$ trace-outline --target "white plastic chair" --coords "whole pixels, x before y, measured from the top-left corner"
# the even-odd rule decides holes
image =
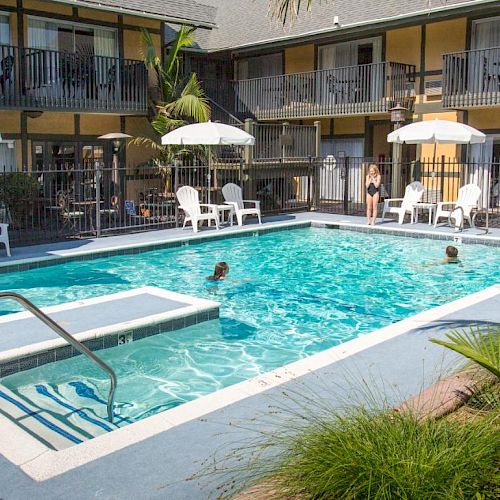
[[[0,243],[2,243],[5,245],[6,251],[8,257],[11,257],[9,238],[8,234],[8,230],[9,224],[4,223],[0,223]]]
[[[260,201],[254,200],[243,200],[242,191],[241,187],[233,183],[228,183],[223,186],[222,191],[226,204],[233,206],[237,219],[238,225],[242,227],[244,218],[248,215],[257,215],[260,224],[262,224],[260,206]],[[255,205],[250,208],[245,208],[245,203]]]
[[[420,202],[424,192],[424,188],[420,182],[415,181],[406,186],[404,198],[393,198],[385,199],[383,208],[382,221],[383,221],[386,213],[394,213],[398,215],[398,223],[402,225],[406,213],[411,213],[411,222],[413,222],[415,215],[415,204]],[[400,202],[400,206],[390,206],[394,202]]]
[[[210,225],[210,221],[214,220],[217,231],[219,228],[219,220],[217,206],[212,204],[199,204],[199,194],[197,190],[189,186],[183,186],[175,193],[179,202],[179,208],[183,210],[185,213],[183,228],[184,229],[188,221],[192,223],[193,230],[196,234],[198,231],[198,223],[206,220],[208,225]],[[202,212],[201,207],[208,208],[208,212]]]
[[[471,216],[471,212],[473,208],[477,208],[478,201],[481,195],[481,190],[476,184],[467,184],[459,189],[457,201],[453,202],[442,202],[438,203],[435,216],[434,225],[436,228],[439,218],[454,219],[456,229],[461,228],[463,225],[464,219],[468,220],[470,227],[474,228],[473,218]],[[450,207],[448,209],[442,208],[446,206]]]

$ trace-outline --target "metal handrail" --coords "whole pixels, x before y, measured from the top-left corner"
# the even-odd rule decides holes
[[[60,336],[80,352],[86,356],[103,370],[108,373],[110,380],[110,390],[108,396],[107,408],[108,420],[113,423],[113,412],[114,396],[117,384],[117,378],[113,369],[106,363],[59,325],[36,306],[22,295],[12,292],[0,292],[0,299],[5,298],[15,300],[39,319],[47,326]]]

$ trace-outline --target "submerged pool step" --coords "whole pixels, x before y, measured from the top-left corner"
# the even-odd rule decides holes
[[[116,429],[122,425],[130,422],[118,416],[114,418],[116,422],[110,423],[102,414],[106,415],[106,405],[97,398],[94,403],[89,405],[90,398],[86,398],[86,403],[78,408],[62,394],[55,392],[50,386],[40,384],[22,389],[17,394],[0,384],[0,412],[28,432],[34,435],[48,446],[56,450],[61,450]],[[88,387],[89,394],[95,394],[93,388]],[[78,388],[74,388],[77,397]]]

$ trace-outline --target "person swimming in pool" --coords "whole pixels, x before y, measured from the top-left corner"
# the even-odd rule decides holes
[[[369,165],[368,173],[366,177],[367,203],[367,223],[368,225],[372,224],[375,225],[377,216],[378,201],[379,201],[380,196],[381,174],[376,164]]]
[[[458,264],[461,262],[458,258],[458,249],[454,246],[450,245],[446,247],[445,252],[445,258],[443,262],[443,264]]]
[[[214,272],[213,275],[207,276],[206,279],[210,281],[217,281],[224,280],[227,275],[229,272],[229,267],[227,263],[225,262],[218,262],[215,266]]]

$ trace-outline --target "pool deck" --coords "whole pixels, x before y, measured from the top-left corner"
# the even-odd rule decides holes
[[[429,337],[443,338],[447,331],[474,325],[500,324],[500,284],[482,291],[430,310],[255,378],[230,387],[62,451],[49,450],[0,413],[0,498],[7,500],[48,498],[55,499],[72,498],[139,499],[201,500],[218,496],[219,475],[199,473],[215,462],[226,471],[227,477],[242,479],[244,472],[231,470],[245,462],[250,452],[241,444],[254,441],[263,432],[270,432],[291,416],[276,410],[277,406],[299,411],[311,407],[311,399],[332,407],[343,407],[346,402],[363,401],[383,394],[386,403],[394,407],[459,366],[459,356],[429,341]],[[192,231],[170,230],[13,249],[13,259],[0,259],[0,265],[19,264],[42,258],[56,259],[103,252],[127,246],[155,245],[194,236]],[[314,213],[299,213],[266,218],[263,227],[270,227],[311,222],[339,225],[361,230],[367,230],[362,218]],[[376,226],[375,231],[399,232],[403,229],[408,235],[438,238],[454,238],[453,229],[440,227],[435,230],[426,224],[404,225],[389,222]],[[481,229],[469,229],[457,235],[462,238],[493,245],[500,243],[500,230],[496,229],[486,236]],[[216,231],[204,229],[194,238],[200,240]],[[242,230],[234,227],[220,230],[221,235]],[[248,223],[242,231],[254,231],[257,226]]]
[[[203,227],[201,231],[195,235],[189,226],[185,229],[177,228],[98,238],[92,238],[13,248],[11,258],[7,257],[0,247],[0,267],[17,265],[42,260],[75,257],[127,248],[134,248],[153,245],[187,239],[196,240],[205,238],[209,236],[223,236],[232,233],[242,233],[254,230],[258,225],[252,217],[242,228],[235,226],[226,226],[217,231],[213,228]],[[398,225],[395,221],[380,222],[373,228],[366,225],[364,217],[340,215],[315,212],[300,212],[296,213],[264,217],[262,227],[269,228],[288,224],[312,222],[336,224],[361,230],[381,231],[396,234],[403,232],[409,235],[419,235],[432,238],[443,237],[451,238],[455,237],[493,244],[500,244],[500,228],[490,229],[487,235],[483,229],[477,228],[473,229],[467,227],[463,232],[455,232],[453,228],[441,224],[435,228],[424,223]]]

